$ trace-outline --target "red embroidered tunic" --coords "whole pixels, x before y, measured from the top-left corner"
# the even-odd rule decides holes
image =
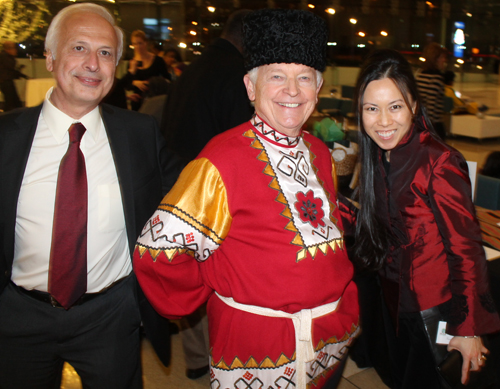
[[[247,122],[214,138],[196,159],[185,168],[175,186],[143,229],[134,254],[134,267],[139,281],[149,300],[163,316],[174,318],[189,314],[208,299],[208,312],[211,353],[211,370],[212,384],[221,388],[282,388],[296,380],[294,327],[291,319],[260,316],[229,307],[212,292],[232,298],[239,303],[292,313],[314,308],[341,299],[337,309],[331,313],[312,320],[312,337],[315,359],[307,364],[307,381],[320,388],[335,368],[358,332],[358,312],[357,289],[352,281],[353,267],[347,256],[343,241],[343,233],[334,185],[334,169],[329,151],[321,141],[306,133],[294,138],[281,135],[260,121],[257,116],[255,126]]]

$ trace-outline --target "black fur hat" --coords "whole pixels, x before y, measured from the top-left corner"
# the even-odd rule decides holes
[[[259,66],[275,63],[293,63],[302,64],[323,72],[326,67],[326,55],[328,32],[325,22],[319,17],[308,11],[277,9],[260,9],[249,14],[245,17],[243,26],[245,53],[245,66],[247,71]]]

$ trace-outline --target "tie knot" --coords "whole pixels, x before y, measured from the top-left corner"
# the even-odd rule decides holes
[[[80,143],[81,140],[86,130],[82,123],[73,123],[70,128],[69,131],[70,143]]]

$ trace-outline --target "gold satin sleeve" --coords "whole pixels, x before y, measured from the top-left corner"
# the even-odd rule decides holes
[[[192,226],[211,239],[217,244],[221,244],[228,233],[232,220],[229,210],[226,188],[216,167],[207,158],[200,158],[191,162],[185,167],[171,191],[165,196],[159,208],[171,213]]]

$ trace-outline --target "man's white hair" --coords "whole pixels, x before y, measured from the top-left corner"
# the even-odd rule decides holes
[[[258,72],[260,68],[260,66],[258,67],[256,67],[247,72],[247,73],[249,76],[251,82],[255,85],[257,80],[258,74]],[[317,70],[315,70],[316,72],[316,86],[318,87],[321,83],[323,78],[321,72]]]
[[[91,3],[80,3],[68,6],[61,10],[53,19],[48,29],[45,42],[45,51],[51,53],[53,59],[55,59],[57,48],[59,38],[61,34],[61,28],[68,17],[77,13],[93,13],[102,17],[112,25],[115,31],[118,40],[116,64],[117,66],[123,52],[123,42],[124,38],[123,31],[117,26],[114,18],[108,10],[102,6]]]

